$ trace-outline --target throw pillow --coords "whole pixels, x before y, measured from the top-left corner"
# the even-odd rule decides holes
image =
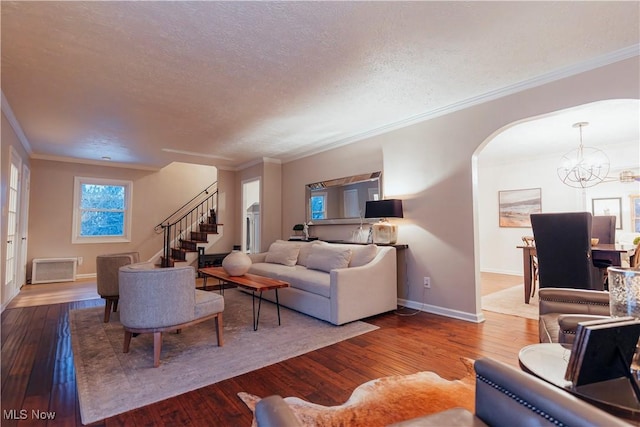
[[[307,266],[307,262],[313,246],[319,244],[318,242],[306,242],[300,244],[300,250],[298,256],[297,264],[303,266]]]
[[[349,267],[356,267],[365,265],[372,261],[375,257],[377,253],[377,246],[374,244],[370,244],[365,246],[354,247],[352,250],[352,255]]]
[[[322,244],[323,245],[313,245],[307,260],[307,268],[329,272],[334,269],[345,268],[349,266],[349,262],[351,258],[351,250]]]
[[[293,266],[296,264],[300,248],[296,245],[292,245],[285,243],[275,242],[270,245],[269,251],[266,253],[265,262],[270,263],[275,263],[284,265],[289,266]]]

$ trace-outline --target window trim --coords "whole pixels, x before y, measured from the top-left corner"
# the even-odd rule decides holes
[[[324,220],[327,216],[327,206],[328,192],[322,191],[316,191],[311,194],[309,201],[309,212],[310,220],[312,221],[316,219],[320,220],[320,219]],[[321,197],[323,200],[323,210],[318,212],[322,212],[323,218],[313,218],[313,212],[312,205],[313,205],[312,201],[314,197]]]
[[[81,177],[75,176],[74,181],[73,210],[72,239],[72,244],[87,244],[131,242],[132,201],[133,185],[133,181],[101,178],[85,177]],[[123,186],[125,190],[124,230],[124,236],[80,236],[81,217],[80,212],[81,190],[82,184],[109,185]]]

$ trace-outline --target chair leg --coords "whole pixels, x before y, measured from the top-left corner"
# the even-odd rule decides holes
[[[222,313],[219,313],[215,318],[216,334],[217,338],[218,346],[223,346],[223,317]]]
[[[131,340],[132,336],[132,333],[128,331],[125,330],[124,339],[123,349],[123,353],[128,353]]]
[[[162,333],[160,332],[154,332],[154,367],[158,367],[160,363],[160,356],[162,344]]]
[[[118,306],[118,300],[119,302],[118,298],[115,298],[113,301],[113,312],[117,312]]]
[[[112,306],[112,300],[106,297],[105,302],[104,322],[104,323],[108,323],[110,319],[110,315]]]

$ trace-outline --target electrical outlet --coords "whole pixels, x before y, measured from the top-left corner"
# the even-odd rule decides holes
[[[79,266],[83,264],[83,257],[77,257],[77,265]]]
[[[427,288],[431,288],[431,282],[430,277],[426,277],[425,275],[424,280],[424,287]]]

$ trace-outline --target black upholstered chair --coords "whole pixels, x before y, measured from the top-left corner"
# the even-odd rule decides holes
[[[591,237],[599,239],[599,244],[615,244],[616,216],[593,216],[592,219]]]
[[[602,271],[595,266],[592,259],[591,240],[592,214],[586,212],[571,212],[567,213],[551,213],[531,214],[531,220],[538,258],[539,276],[539,288],[552,287],[603,290],[604,286]]]
[[[591,238],[598,238],[598,244],[615,244],[616,216],[593,216],[592,221],[592,231]],[[607,274],[607,268],[612,265],[612,261],[605,259],[600,259],[594,258],[593,261],[594,265],[600,269],[603,276],[603,280],[605,288],[608,287]]]

